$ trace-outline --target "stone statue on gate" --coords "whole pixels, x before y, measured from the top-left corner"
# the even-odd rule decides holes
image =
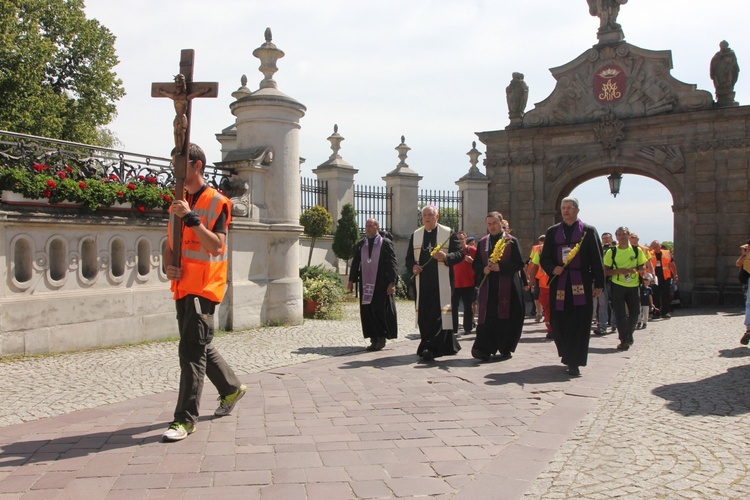
[[[626,4],[628,0],[587,0],[589,7],[589,11],[592,16],[598,16],[600,19],[600,26],[599,31],[602,32],[619,30],[621,27],[616,21],[619,13],[620,5]]]
[[[519,128],[521,125],[521,121],[524,114],[528,99],[529,88],[524,79],[524,75],[519,72],[513,72],[511,81],[506,90],[506,95],[509,117],[511,121],[507,128]]]
[[[715,54],[712,59],[710,65],[710,76],[714,83],[716,94],[716,105],[719,107],[738,106],[738,104],[734,99],[735,96],[734,87],[738,79],[739,69],[736,56],[733,50],[729,48],[728,42],[724,40],[720,44],[720,51]]]

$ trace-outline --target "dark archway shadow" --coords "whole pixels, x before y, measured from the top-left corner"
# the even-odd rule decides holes
[[[745,365],[730,368],[726,372],[697,381],[665,385],[654,389],[651,393],[668,401],[667,408],[684,416],[721,416],[740,415],[750,413],[750,387],[747,382],[750,377],[750,365]]]
[[[534,384],[557,383],[567,381],[573,378],[565,372],[566,368],[564,365],[543,365],[519,371],[502,373],[494,373],[486,375],[486,385],[496,385],[515,384],[519,385]]]
[[[621,352],[616,349],[616,347],[607,348],[601,347],[589,347],[589,353],[604,354],[610,354],[619,352]],[[615,339],[612,340],[616,340],[616,337]]]
[[[719,352],[719,357],[730,358],[739,358],[750,357],[750,350],[746,347],[739,347],[734,348],[721,350]]]

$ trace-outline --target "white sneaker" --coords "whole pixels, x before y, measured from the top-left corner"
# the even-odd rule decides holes
[[[241,385],[238,390],[231,394],[223,397],[220,396],[218,399],[220,403],[218,408],[215,410],[214,415],[217,416],[225,416],[230,414],[236,404],[245,394],[247,390],[246,385]]]
[[[188,435],[195,432],[195,425],[190,423],[172,422],[169,427],[167,431],[163,434],[162,439],[166,441],[177,441],[185,439]]]

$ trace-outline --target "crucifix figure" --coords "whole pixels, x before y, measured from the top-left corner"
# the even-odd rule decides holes
[[[190,139],[191,105],[192,100],[197,97],[218,97],[218,82],[192,82],[193,72],[194,50],[190,49],[181,50],[180,71],[178,75],[174,77],[174,82],[162,83],[158,82],[152,83],[151,92],[151,97],[166,97],[174,100],[175,117],[173,123],[173,130],[175,146],[173,158],[174,175],[176,183],[175,190],[175,200],[182,200],[184,196],[184,185],[189,153]],[[172,214],[172,248],[179,249],[181,245],[182,223]],[[172,265],[179,267],[180,261],[180,251],[174,251]]]

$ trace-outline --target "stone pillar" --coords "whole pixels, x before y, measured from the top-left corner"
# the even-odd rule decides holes
[[[300,224],[299,121],[305,114],[306,107],[277,89],[277,84],[272,77],[277,70],[276,61],[285,54],[272,43],[270,28],[265,31],[265,42],[252,53],[261,61],[260,71],[265,75],[258,90],[252,93],[244,86],[232,94],[236,99],[229,107],[236,118],[234,129],[235,140],[231,141],[232,127],[225,129],[220,138],[223,146],[236,148],[226,152],[221,165],[235,168],[238,176],[232,181],[233,223],[230,232],[230,280],[228,292],[231,310],[227,315],[227,325],[235,329],[269,323],[299,324],[302,320],[302,285],[299,276],[299,238],[302,232]]]
[[[478,238],[486,234],[486,215],[488,212],[488,192],[489,178],[480,172],[477,166],[478,158],[481,154],[476,148],[475,140],[472,144],[472,149],[466,153],[470,158],[470,162],[471,166],[467,174],[460,178],[456,183],[461,194],[462,202],[461,212],[462,214],[462,229],[469,235]]]
[[[317,167],[313,172],[317,177],[318,181],[323,181],[327,182],[327,204],[326,209],[331,213],[333,220],[333,230],[335,232],[337,221],[340,217],[343,206],[348,203],[354,205],[354,177],[358,170],[354,169],[352,165],[343,160],[339,154],[340,144],[344,139],[338,132],[338,126],[334,124],[334,132],[328,139],[331,143],[332,154],[327,161]]]
[[[393,220],[391,231],[394,237],[408,239],[416,228],[418,212],[418,186],[422,177],[410,168],[405,162],[409,148],[405,143],[405,139],[402,135],[400,145],[395,148],[399,153],[400,162],[395,169],[382,178],[386,184],[386,188],[392,192],[392,203],[390,208]]]

